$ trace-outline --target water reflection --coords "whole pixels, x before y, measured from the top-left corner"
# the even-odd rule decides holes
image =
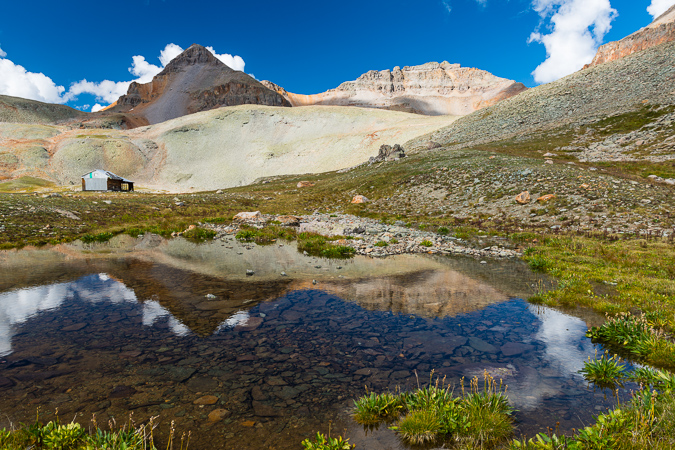
[[[83,277],[74,282],[56,284],[17,290],[0,294],[0,357],[11,353],[11,341],[13,330],[18,329],[18,325],[22,324],[39,313],[59,308],[65,301],[75,299],[93,303],[106,302],[114,304],[125,302],[137,303],[135,292],[120,282],[111,278],[105,273]],[[169,314],[161,306],[164,314]]]
[[[364,393],[364,386],[377,391],[416,386],[415,373],[424,381],[432,370],[456,385],[462,377],[482,376],[485,371],[507,382],[521,431],[538,432],[559,422],[563,432],[589,422],[597,410],[611,405],[613,401],[589,390],[576,372],[595,349],[585,336],[586,321],[509,297],[531,283],[521,266],[418,256],[384,260],[355,259],[351,265],[305,258],[292,276],[280,277],[273,263],[260,263],[253,277],[214,268],[241,267],[254,264],[254,248],[247,263],[239,267],[218,262],[219,243],[201,249],[201,262],[191,256],[183,269],[176,258],[177,251],[159,251],[162,240],[130,254],[125,243],[121,252],[104,253],[68,249],[62,256],[18,252],[0,257],[1,268],[31,267],[31,273],[14,278],[0,274],[0,343],[6,363],[0,359],[0,428],[9,418],[15,422],[29,420],[39,403],[47,412],[58,407],[62,415],[96,413],[101,423],[134,411],[138,420],[159,414],[168,424],[173,419],[179,428],[192,430],[196,448],[297,448],[300,441],[333,422],[336,429],[347,428],[353,443],[361,448],[392,448],[392,433],[386,429],[367,436],[348,417],[351,400]],[[229,415],[220,422],[210,422],[208,415],[215,408],[226,409]],[[217,398],[215,405],[200,406],[194,402],[206,394]]]

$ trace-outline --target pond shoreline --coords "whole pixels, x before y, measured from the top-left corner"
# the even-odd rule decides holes
[[[217,233],[214,239],[223,239],[227,236],[235,235],[245,227],[261,228],[270,223],[287,224],[298,228],[298,232],[308,232],[328,236],[347,236],[353,239],[339,239],[335,244],[353,247],[356,254],[374,257],[382,257],[395,255],[420,253],[450,255],[456,254],[482,258],[518,258],[522,256],[521,252],[507,248],[503,245],[493,245],[478,249],[472,247],[465,241],[457,237],[406,227],[404,222],[398,220],[392,224],[386,224],[381,221],[345,214],[317,214],[301,216],[288,216],[248,213],[251,219],[243,220],[236,220],[227,225],[204,223],[200,225]]]

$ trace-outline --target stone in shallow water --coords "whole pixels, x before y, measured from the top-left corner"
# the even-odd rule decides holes
[[[528,344],[517,343],[513,342],[508,342],[501,347],[502,354],[507,357],[514,356],[531,351],[535,347]]]
[[[206,395],[196,399],[193,403],[196,405],[212,405],[218,402],[218,397],[211,395]]]
[[[267,399],[267,397],[263,391],[262,390],[260,386],[254,386],[251,390],[251,396],[254,400],[258,401],[262,401]]]
[[[114,387],[108,397],[113,399],[116,398],[126,398],[130,397],[138,392],[137,390],[130,386],[123,385],[119,385]]]
[[[256,329],[262,324],[264,319],[261,317],[249,317],[245,323],[235,327],[235,331],[251,331]]]
[[[469,345],[474,349],[481,352],[488,353],[497,353],[498,349],[491,344],[479,338],[473,337],[469,337]]]
[[[209,422],[217,422],[222,420],[230,416],[231,412],[227,410],[223,409],[216,409],[209,413],[208,418]]]
[[[70,332],[74,331],[78,331],[86,327],[88,323],[80,322],[82,323],[78,323],[62,328],[62,331]]]
[[[11,379],[3,377],[0,377],[0,388],[6,388],[11,387],[15,384],[14,383]]]
[[[276,394],[281,398],[286,400],[294,398],[300,393],[300,391],[293,387],[289,386],[284,386],[280,392]]]
[[[252,406],[254,410],[254,414],[259,417],[277,417],[283,415],[283,413],[277,409],[269,405],[254,400],[252,402]]]
[[[187,381],[186,386],[190,391],[195,392],[209,392],[218,389],[218,382],[210,377],[199,376],[191,379]]]

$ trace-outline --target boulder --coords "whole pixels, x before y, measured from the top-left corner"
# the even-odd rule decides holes
[[[362,195],[357,195],[355,196],[354,196],[351,202],[353,204],[357,204],[369,202],[369,199],[366,197]]]
[[[259,210],[254,212],[241,212],[237,214],[234,216],[234,220],[245,221],[261,221],[263,220],[262,215]]]
[[[277,217],[274,219],[282,224],[282,225],[287,226],[299,226],[301,218],[295,216],[289,215],[282,215]]]
[[[306,181],[299,181],[297,184],[297,188],[311,187],[315,186],[315,184],[314,182]]]
[[[548,195],[544,195],[538,198],[537,199],[536,201],[540,203],[545,203],[557,197],[556,196],[555,194],[546,194]]]
[[[528,204],[530,201],[530,195],[528,191],[524,191],[517,195],[515,199],[517,203],[522,204]]]

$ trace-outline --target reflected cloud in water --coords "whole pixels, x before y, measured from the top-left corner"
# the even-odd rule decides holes
[[[104,273],[100,273],[83,277],[71,282],[21,289],[0,294],[0,356],[5,356],[12,353],[12,337],[15,332],[15,328],[41,313],[59,308],[67,301],[85,301],[94,304],[106,302],[111,304],[128,303],[139,303],[135,292],[123,283]],[[190,330],[155,300],[148,300],[142,303],[143,325],[152,326],[158,319],[167,317],[169,327],[176,335],[183,336],[189,334]]]

